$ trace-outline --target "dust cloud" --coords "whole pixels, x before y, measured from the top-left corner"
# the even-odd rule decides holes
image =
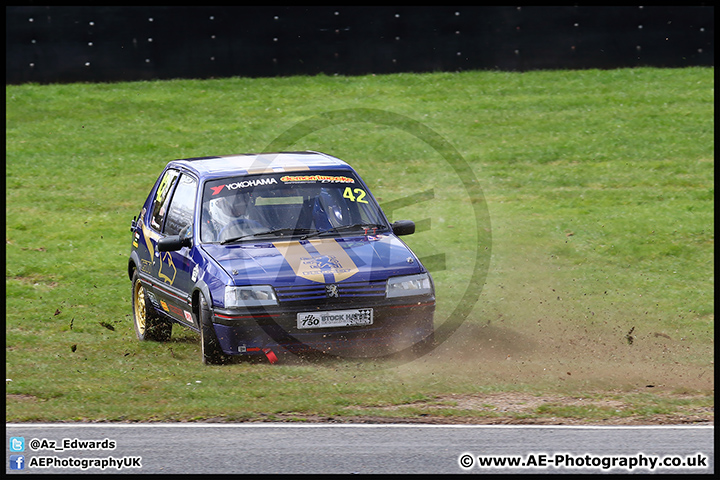
[[[712,345],[694,345],[691,340],[679,338],[660,332],[626,331],[571,325],[561,319],[555,321],[544,319],[521,325],[504,326],[502,322],[489,322],[483,325],[465,323],[449,338],[428,354],[398,368],[400,372],[415,377],[443,379],[444,383],[458,383],[490,388],[494,385],[552,389],[590,388],[630,390],[639,389],[654,389],[708,392],[714,389],[714,354]]]

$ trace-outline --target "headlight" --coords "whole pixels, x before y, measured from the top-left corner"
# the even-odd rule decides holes
[[[425,274],[412,275],[406,276],[392,277],[388,279],[387,284],[386,297],[389,298],[409,296],[431,294],[433,290],[431,281],[429,276],[426,272]]]
[[[277,305],[277,299],[272,287],[268,285],[260,285],[258,286],[244,286],[240,287],[230,286],[225,286],[225,308],[240,307],[272,306]]]

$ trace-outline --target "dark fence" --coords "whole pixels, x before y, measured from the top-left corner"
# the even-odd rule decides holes
[[[447,71],[490,69],[509,70],[613,68],[644,66],[677,67],[714,65],[714,6],[683,6],[441,7],[110,7],[96,6],[80,7],[6,6],[6,83],[40,82],[101,82],[180,78],[203,78],[237,76],[260,77],[323,73],[347,75],[377,73]]]

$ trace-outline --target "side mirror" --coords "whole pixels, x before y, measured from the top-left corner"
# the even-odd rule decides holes
[[[409,235],[415,233],[415,222],[408,220],[399,220],[391,224],[392,229],[394,234],[398,236],[405,235]]]
[[[179,250],[183,247],[190,247],[192,244],[192,237],[182,237],[179,235],[170,235],[172,236],[167,236],[158,240],[157,247],[158,251],[164,252],[165,251],[175,251]]]

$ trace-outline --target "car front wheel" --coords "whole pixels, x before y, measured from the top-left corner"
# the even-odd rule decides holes
[[[165,341],[169,340],[171,336],[172,324],[164,319],[160,318],[149,303],[144,285],[140,281],[137,271],[134,272],[132,283],[132,299],[133,317],[136,334],[139,340]]]

